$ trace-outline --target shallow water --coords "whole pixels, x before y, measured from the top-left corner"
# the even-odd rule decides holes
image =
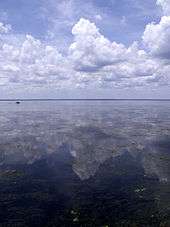
[[[99,227],[116,226],[121,227],[132,226],[145,227],[170,226],[170,101],[55,101],[41,102],[35,101],[23,102],[19,105],[12,102],[0,102],[0,226],[60,226],[80,226],[84,227],[89,226]]]

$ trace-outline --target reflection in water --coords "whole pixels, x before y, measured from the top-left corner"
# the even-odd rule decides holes
[[[170,102],[146,102],[142,101],[138,102],[113,101],[103,102],[96,101],[82,102],[78,101],[72,102],[22,102],[19,106],[12,102],[0,103],[0,224],[4,226],[97,226],[155,226],[170,226],[170,197],[169,193],[170,179]]]

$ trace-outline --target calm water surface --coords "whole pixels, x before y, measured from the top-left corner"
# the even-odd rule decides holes
[[[11,226],[18,227],[23,226],[34,227],[38,226],[45,227],[70,227],[74,226],[91,227],[170,227],[170,101],[73,101],[23,102],[19,105],[12,102],[0,102],[0,226]]]

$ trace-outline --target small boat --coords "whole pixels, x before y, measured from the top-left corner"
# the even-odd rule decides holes
[[[18,101],[16,101],[16,104],[20,104],[20,102]]]

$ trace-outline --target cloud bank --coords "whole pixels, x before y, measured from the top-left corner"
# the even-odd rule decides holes
[[[144,31],[140,41],[134,43],[128,47],[121,43],[113,42],[102,35],[98,27],[91,21],[81,17],[78,22],[72,26],[72,33],[73,39],[66,52],[59,52],[57,46],[48,44],[47,42],[43,42],[30,35],[18,35],[12,30],[11,26],[0,23],[0,87],[18,86],[31,88],[38,87],[71,88],[73,89],[78,87],[83,88],[88,87],[102,88],[151,86],[153,87],[170,85],[170,5],[170,0],[158,0],[157,5],[161,6],[164,14],[158,23],[153,22],[147,25]],[[98,20],[102,20],[101,15],[94,15]]]

